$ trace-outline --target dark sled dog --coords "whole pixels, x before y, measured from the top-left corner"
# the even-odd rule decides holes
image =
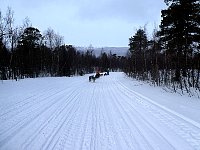
[[[94,83],[96,78],[94,77],[96,76],[89,76],[89,82],[93,81]]]

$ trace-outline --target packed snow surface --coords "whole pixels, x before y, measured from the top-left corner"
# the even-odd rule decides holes
[[[190,97],[166,92],[159,87],[155,88],[143,83],[127,78],[122,72],[117,73],[112,73],[108,76],[102,76],[94,82],[88,82],[88,75],[80,77],[43,78],[31,79],[26,79],[17,81],[4,81],[0,83],[0,150],[43,150],[98,150],[200,150],[200,102],[198,98]]]

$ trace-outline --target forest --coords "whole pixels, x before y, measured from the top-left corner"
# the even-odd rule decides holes
[[[31,26],[29,18],[25,18],[24,23],[21,27],[14,27],[13,24],[14,19],[13,16],[13,12],[11,8],[8,8],[7,12],[5,17],[1,16],[0,33],[0,61],[0,71],[1,79],[3,80],[19,78],[19,79],[26,78],[32,78],[44,76],[64,76],[83,75],[83,73],[93,73],[97,69],[103,71],[112,68],[112,70],[116,70],[120,68],[123,68],[121,62],[125,57],[118,56],[115,54],[102,52],[98,58],[93,52],[94,50],[92,46],[89,46],[86,52],[78,51],[74,46],[70,45],[65,45],[62,36],[56,33],[53,29],[49,28],[42,34],[40,30],[36,28]]]
[[[197,0],[165,0],[165,2],[168,7],[167,9],[161,11],[161,21],[159,30],[155,30],[152,39],[148,41],[145,29],[139,29],[136,34],[129,38],[130,54],[127,60],[127,65],[124,71],[130,76],[142,80],[147,80],[155,85],[168,87],[173,89],[173,91],[181,90],[182,92],[186,92],[190,94],[194,90],[199,93],[200,89],[200,84],[199,80],[200,74],[200,11],[200,2]]]
[[[161,86],[169,88],[174,92],[180,91],[189,93],[191,96],[193,91],[200,93],[200,9],[200,4],[199,0],[164,0],[168,9],[161,10],[161,21],[158,29],[154,29],[152,37],[148,38],[146,28],[140,27],[129,39],[129,50],[126,56],[118,56],[110,52],[109,54],[102,52],[100,56],[97,57],[94,53],[93,47],[89,47],[86,52],[79,51],[73,46],[64,44],[63,36],[56,33],[53,29],[49,28],[41,34],[40,30],[32,26],[28,18],[25,19],[22,26],[14,26],[14,11],[8,7],[5,17],[0,10],[0,76],[1,80],[15,79],[16,77],[20,79],[25,78],[32,78],[44,76],[65,76],[82,75],[88,73],[92,73],[97,69],[104,71],[109,68],[113,71],[124,71],[128,76],[139,80],[146,81],[155,86]]]

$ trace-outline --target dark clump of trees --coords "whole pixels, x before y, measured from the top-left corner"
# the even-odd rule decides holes
[[[63,41],[63,37],[55,33],[53,29],[49,28],[42,35],[39,29],[32,26],[28,18],[25,19],[24,24],[20,27],[15,27],[14,24],[13,11],[9,7],[7,11],[5,18],[0,11],[0,76],[1,80],[13,79],[20,78],[33,78],[41,76],[63,76],[82,75],[85,73],[91,73],[95,71],[95,67],[103,71],[107,70],[109,68],[112,70],[116,70],[124,68],[124,57],[120,57],[115,54],[109,53],[111,54],[103,53],[98,57],[93,54],[94,49],[90,46],[86,52],[79,51],[71,45],[65,45]]]
[[[129,40],[130,52],[127,58],[127,63],[125,71],[128,75],[135,78],[152,82],[154,85],[170,87],[176,92],[177,90],[181,89],[182,92],[187,91],[185,92],[191,93],[191,88],[199,92],[200,90],[200,26],[200,4],[199,0],[165,0],[165,2],[168,7],[166,10],[162,10],[161,13],[162,21],[161,19],[160,30],[155,30],[152,39],[148,41],[145,29],[139,29]]]

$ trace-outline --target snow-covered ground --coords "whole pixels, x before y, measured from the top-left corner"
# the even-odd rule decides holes
[[[94,82],[88,82],[88,75],[80,77],[74,77],[25,79],[18,81],[3,81],[0,85],[0,150],[47,150],[51,149],[78,150],[173,150],[200,150],[200,100],[194,97],[181,96],[174,93],[167,93],[159,87],[155,88],[141,82],[136,81],[126,77],[123,73],[110,73],[110,76],[104,76]]]

